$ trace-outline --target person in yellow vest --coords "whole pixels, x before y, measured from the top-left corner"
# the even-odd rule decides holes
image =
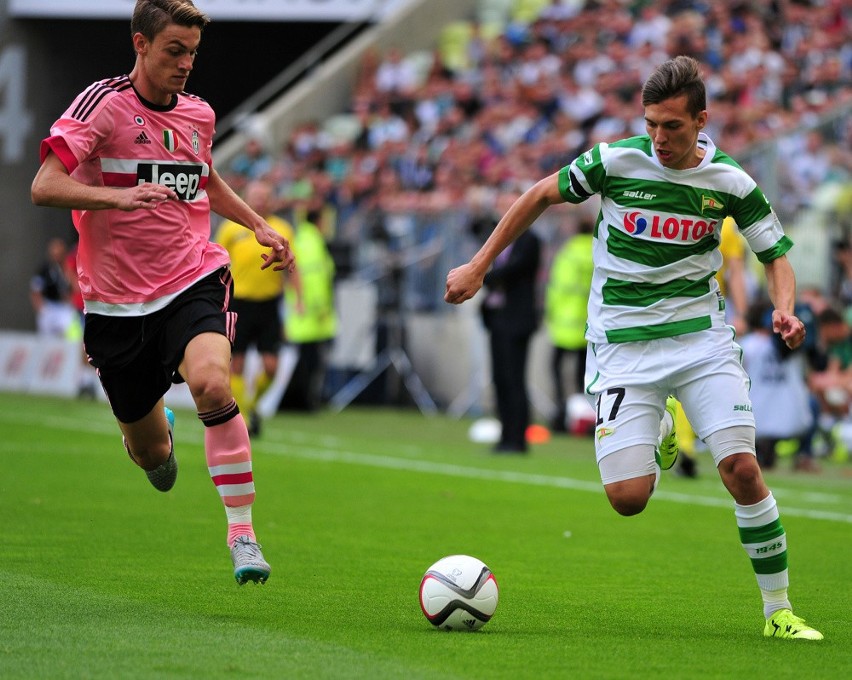
[[[726,318],[729,324],[734,327],[738,335],[742,335],[749,330],[746,320],[749,306],[749,287],[747,279],[746,256],[747,251],[745,239],[740,233],[732,217],[727,217],[723,222],[720,237],[720,251],[723,257],[722,266],[716,274],[716,278],[725,301],[726,309]]]
[[[545,293],[545,326],[553,347],[551,366],[557,408],[550,427],[557,432],[567,431],[567,399],[562,370],[563,362],[566,357],[573,357],[574,374],[571,384],[572,394],[583,394],[587,344],[585,333],[587,314],[587,307],[593,272],[592,252],[594,223],[591,219],[584,219],[579,223],[577,233],[565,242],[554,257]]]
[[[291,246],[298,263],[294,273],[285,280],[285,333],[287,342],[299,348],[299,358],[282,401],[282,406],[311,411],[319,407],[322,400],[322,390],[330,347],[337,333],[338,323],[334,294],[335,265],[322,232],[318,225],[322,220],[322,209],[308,208],[304,213],[304,218],[296,222]]]
[[[279,351],[282,339],[282,324],[281,305],[284,282],[282,272],[269,268],[261,270],[258,265],[266,249],[258,244],[251,231],[227,219],[218,230],[215,240],[229,251],[235,291],[228,310],[237,314],[231,364],[231,389],[241,412],[248,414],[249,435],[257,437],[260,433],[261,421],[256,409],[258,401],[270,386],[277,372]],[[293,230],[289,223],[273,213],[273,185],[266,180],[254,180],[245,185],[244,196],[246,203],[259,214],[264,216],[270,226],[289,241],[293,241]],[[253,345],[261,356],[262,367],[255,379],[252,390],[246,383],[245,368],[246,353]]]
[[[745,333],[748,328],[746,320],[749,302],[745,257],[746,253],[746,246],[744,238],[739,232],[733,218],[729,216],[724,219],[720,235],[720,249],[723,259],[722,265],[715,275],[725,302],[726,320],[734,328],[738,335]],[[679,402],[677,402],[675,420],[676,430],[679,449],[682,454],[678,470],[683,476],[693,477],[697,476],[695,455],[696,449],[696,436]]]

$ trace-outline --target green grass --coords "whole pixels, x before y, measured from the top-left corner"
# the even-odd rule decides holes
[[[224,513],[205,469],[201,426],[193,413],[180,411],[175,435],[181,475],[171,493],[158,494],[127,458],[107,405],[0,393],[0,677],[7,678],[745,678],[833,678],[849,674],[852,542],[852,464],[827,464],[819,475],[792,474],[786,464],[767,478],[779,501],[790,547],[791,596],[798,611],[827,635],[822,644],[765,640],[759,593],[747,558],[738,541],[732,506],[707,457],[700,460],[700,479],[686,480],[667,473],[646,512],[627,519],[612,512],[600,487],[591,440],[560,437],[534,448],[529,457],[496,456],[466,438],[469,422],[399,410],[348,409],[339,414],[282,414],[269,422],[253,453],[257,496],[253,522],[274,572],[267,585],[236,587],[226,546]],[[432,628],[420,612],[416,594],[422,573],[437,559],[456,552],[475,555],[491,566],[500,586],[500,603],[491,622],[476,633],[449,633]]]

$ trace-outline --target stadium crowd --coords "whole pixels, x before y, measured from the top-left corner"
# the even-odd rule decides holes
[[[492,15],[446,27],[434,53],[405,54],[399,49],[366,54],[352,92],[350,110],[328,119],[302,122],[280,149],[269,149],[254,139],[230,167],[231,178],[239,184],[262,175],[276,183],[283,211],[298,201],[314,196],[337,209],[341,228],[357,209],[376,204],[386,209],[434,211],[450,207],[492,205],[495,191],[520,191],[585,151],[592,143],[645,133],[638,100],[643,82],[654,67],[672,55],[689,54],[704,64],[712,114],[706,132],[730,155],[818,120],[822,114],[852,100],[852,10],[841,0],[763,0],[758,2],[683,0],[653,2],[554,0],[501,2],[508,14],[495,20]],[[823,138],[817,168],[789,177],[795,203],[806,203],[812,185],[833,173],[852,173],[852,127],[848,126],[831,145]],[[790,157],[816,153],[804,134],[785,147]]]
[[[397,48],[365,54],[352,89],[350,109],[325,119],[301,122],[280,148],[270,148],[262,138],[252,138],[224,172],[237,188],[258,177],[271,181],[277,190],[277,211],[288,216],[300,210],[324,207],[326,238],[358,244],[387,233],[390,215],[463,214],[464,219],[437,222],[439,229],[455,228],[482,238],[473,226],[489,222],[501,194],[519,194],[542,177],[558,170],[598,141],[610,141],[645,132],[640,96],[643,82],[658,64],[679,53],[693,56],[703,64],[711,113],[706,132],[732,157],[764,142],[778,142],[781,195],[771,197],[783,221],[812,202],[815,187],[832,180],[852,183],[852,122],[840,116],[840,125],[829,114],[852,103],[852,8],[841,0],[723,0],[666,0],[658,2],[615,0],[483,0],[476,19],[446,26],[433,52],[406,53]],[[839,406],[831,406],[824,396],[845,379],[824,372],[839,368],[827,356],[844,352],[820,339],[821,361],[811,365],[815,411],[828,432],[827,418],[840,422]],[[852,251],[840,249],[836,265],[842,276],[829,299],[808,291],[814,318],[836,307],[843,319],[852,300]],[[546,268],[557,248],[587,215],[577,211],[552,233],[543,262]],[[839,362],[852,373],[852,353]],[[815,340],[819,329],[815,320],[811,335]]]

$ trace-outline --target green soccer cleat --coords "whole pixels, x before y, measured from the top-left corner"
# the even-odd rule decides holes
[[[763,636],[784,639],[823,640],[823,634],[806,624],[804,620],[794,615],[790,609],[782,609],[775,612],[767,619]]]
[[[673,467],[677,459],[679,451],[679,447],[676,434],[676,407],[677,403],[674,397],[668,397],[666,404],[666,411],[670,414],[672,421],[672,426],[668,435],[662,438],[657,453],[657,461],[660,466],[661,470],[667,470]]]

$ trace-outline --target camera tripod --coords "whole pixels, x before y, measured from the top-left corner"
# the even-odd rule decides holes
[[[391,264],[390,280],[393,287],[393,303],[384,313],[387,330],[387,345],[375,358],[373,365],[369,370],[354,377],[341,388],[328,402],[333,412],[340,412],[387,370],[393,368],[396,374],[421,412],[430,415],[435,414],[438,409],[413,367],[412,363],[404,348],[404,320],[402,311],[401,274],[404,263]],[[399,384],[394,391],[399,395]]]

